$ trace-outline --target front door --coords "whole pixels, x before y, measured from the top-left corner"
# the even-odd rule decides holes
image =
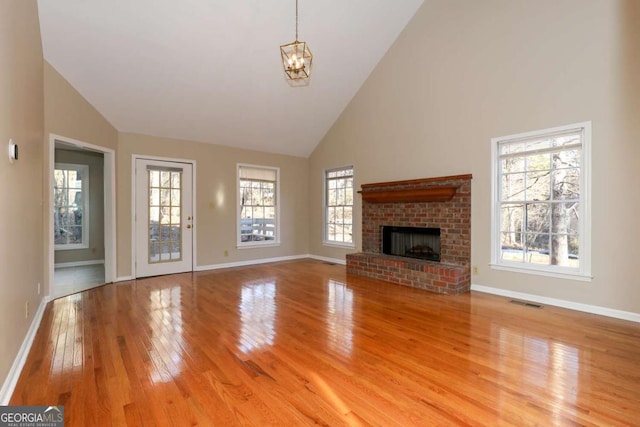
[[[193,271],[193,193],[192,164],[187,163],[142,159],[136,159],[135,202],[135,218],[136,254],[135,277],[142,277]]]

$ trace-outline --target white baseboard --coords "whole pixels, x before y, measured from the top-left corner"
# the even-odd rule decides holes
[[[34,316],[31,324],[20,348],[4,382],[0,391],[0,406],[4,406],[8,405],[28,355],[34,339],[40,325],[46,305],[51,300],[47,297],[42,299],[42,300]]]
[[[270,258],[258,259],[226,263],[217,264],[200,266],[195,267],[194,271],[202,271],[245,266],[262,264],[276,262],[294,260],[300,259],[309,258],[309,254],[299,255],[278,257]]]
[[[312,255],[308,255],[308,257],[316,260],[337,264],[346,265],[346,260],[344,259],[339,259],[327,257],[316,255],[310,254]]]
[[[54,268],[63,268],[76,267],[93,265],[97,265],[104,264],[105,260],[90,260],[86,261],[69,262],[65,263],[58,263],[54,265]]]
[[[535,295],[479,285],[471,284],[471,290],[486,293],[524,300],[549,305],[556,306],[573,310],[610,317],[640,323],[640,313],[629,312],[610,308],[585,304],[564,300]]]
[[[120,282],[127,281],[135,280],[135,277],[131,276],[122,276],[120,277],[116,277],[114,281],[114,283]]]

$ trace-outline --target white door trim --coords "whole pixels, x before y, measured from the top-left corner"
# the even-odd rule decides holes
[[[54,232],[53,215],[49,214],[53,211],[54,198],[53,189],[55,161],[55,141],[71,144],[77,147],[103,153],[104,183],[104,222],[105,268],[105,283],[110,283],[115,280],[116,266],[116,216],[115,173],[115,150],[51,133],[49,137],[49,155],[47,172],[48,182],[47,222],[47,232],[48,248],[47,252],[48,284],[48,298],[58,298],[54,293],[54,241],[52,237]]]
[[[192,168],[192,195],[193,229],[197,231],[197,227],[196,198],[196,164],[195,160],[154,156],[136,154],[132,154],[131,167],[131,278],[134,279],[137,277],[136,266],[136,250],[137,252],[136,238],[136,160],[149,160],[173,162],[190,164]],[[191,271],[195,271],[195,267],[197,264],[197,245],[196,238],[197,232],[194,232],[192,239],[192,267]]]

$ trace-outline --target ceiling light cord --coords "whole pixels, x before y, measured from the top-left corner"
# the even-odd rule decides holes
[[[298,0],[296,0],[296,21],[295,36],[295,40],[297,43],[298,39]]]

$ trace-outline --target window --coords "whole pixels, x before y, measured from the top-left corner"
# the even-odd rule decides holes
[[[330,169],[325,171],[325,190],[324,194],[325,214],[325,232],[324,241],[328,244],[335,244],[343,246],[353,247],[353,186],[354,170],[352,166],[342,167],[343,168]]]
[[[266,167],[246,165],[238,165],[239,211],[238,246],[270,245],[279,243],[279,169]]]
[[[146,171],[148,178],[147,183],[148,199],[148,232],[147,236],[148,254],[148,264],[179,261],[183,260],[183,237],[182,233],[183,217],[183,169],[179,167],[160,166],[147,164]]]
[[[89,215],[88,205],[89,197],[89,169],[88,165],[56,163],[54,171],[54,242],[56,250],[89,248],[88,229]]]
[[[563,277],[570,276],[587,280],[590,272],[589,211],[589,170],[590,122],[492,139],[494,165],[493,202],[492,263],[494,267]]]

